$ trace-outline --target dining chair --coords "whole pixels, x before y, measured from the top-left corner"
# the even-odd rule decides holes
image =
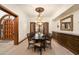
[[[46,46],[52,48],[51,44],[52,36],[51,34],[47,34],[46,36],[45,34],[46,40]]]
[[[32,32],[30,33],[29,33],[31,37],[32,37],[36,34]]]
[[[40,50],[41,46],[41,44],[39,43],[34,43],[34,51]]]
[[[33,47],[34,41],[30,38],[32,38],[32,35],[29,33],[27,33],[28,43],[28,48]]]
[[[45,51],[45,46],[44,41],[40,42],[35,42],[34,45],[34,51],[40,50],[38,51],[43,50]]]

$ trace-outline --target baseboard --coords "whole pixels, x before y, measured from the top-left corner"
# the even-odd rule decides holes
[[[24,39],[19,42],[19,44],[26,40],[27,38],[26,36]]]

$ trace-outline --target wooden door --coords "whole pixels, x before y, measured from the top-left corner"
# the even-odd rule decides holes
[[[48,34],[49,32],[49,23],[48,22],[44,22],[43,25],[43,34]]]
[[[30,22],[30,33],[35,33],[35,22]]]
[[[12,17],[12,15],[5,15],[1,17],[1,20],[0,20],[0,26],[2,27],[0,28],[0,32],[2,29],[3,35],[0,36],[0,39],[10,39],[10,40],[14,40],[14,43],[15,45],[18,45],[18,40],[19,38],[18,38],[18,35],[19,33],[18,33],[18,16],[17,17],[14,17],[14,16]],[[12,19],[14,17],[14,19]],[[12,17],[12,18],[11,18]]]
[[[14,39],[14,34],[13,36],[14,30],[14,21],[10,19],[5,19],[3,23],[3,27],[4,35],[3,33],[4,39],[14,40],[12,39]]]

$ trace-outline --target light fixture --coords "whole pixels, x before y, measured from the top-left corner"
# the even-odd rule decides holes
[[[44,8],[40,7],[37,7],[35,10],[36,12],[41,13],[44,11]]]
[[[38,26],[38,30],[39,34],[41,31],[41,27],[43,23],[42,20],[42,16],[41,18],[42,13],[44,10],[45,9],[41,7],[37,7],[35,10],[37,13],[38,11],[37,20],[36,18],[36,23]]]
[[[42,19],[41,15],[44,10],[44,8],[42,7],[38,7],[34,10],[37,12],[38,12],[37,21],[36,19],[36,24],[41,25],[42,25],[43,22],[41,21]]]

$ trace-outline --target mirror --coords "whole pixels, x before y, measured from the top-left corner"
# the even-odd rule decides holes
[[[67,17],[60,20],[60,30],[69,31],[73,31],[73,15],[71,15]]]

